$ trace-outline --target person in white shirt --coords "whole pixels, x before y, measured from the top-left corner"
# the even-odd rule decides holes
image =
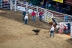
[[[25,22],[23,23],[27,24],[28,22],[28,14],[26,14],[26,16],[24,18]]]
[[[53,24],[50,30],[50,37],[53,36],[54,38],[54,27]]]

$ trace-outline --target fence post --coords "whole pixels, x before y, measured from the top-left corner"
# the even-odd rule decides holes
[[[13,5],[12,0],[10,0],[10,10],[12,10]]]
[[[36,17],[38,17],[38,6],[36,6],[37,10],[36,9],[37,13],[36,11]]]
[[[28,11],[28,2],[26,2],[26,14]]]
[[[15,0],[14,9],[14,11],[17,11],[17,0]]]

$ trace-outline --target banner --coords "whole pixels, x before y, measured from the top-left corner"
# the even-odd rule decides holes
[[[45,17],[46,21],[47,22],[53,22],[51,17],[47,16]]]
[[[43,20],[46,22],[54,22],[52,21],[53,15],[52,13],[47,11],[48,10],[43,11],[45,12],[44,15]]]
[[[17,5],[17,10],[24,11],[26,11],[25,8],[26,7],[18,6]]]
[[[31,13],[34,11],[31,9],[29,9],[28,12]]]
[[[32,9],[29,9],[28,12],[30,13],[34,12],[33,11]],[[34,11],[36,13],[38,11]]]
[[[58,2],[63,3],[63,0],[52,0]]]

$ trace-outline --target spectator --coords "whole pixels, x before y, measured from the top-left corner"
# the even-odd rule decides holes
[[[24,18],[26,14],[26,11],[23,11],[23,20],[24,22]]]
[[[51,6],[51,4],[47,2],[46,3],[46,8],[50,8]]]
[[[56,9],[57,12],[60,12],[60,8],[58,6]]]
[[[46,7],[42,5],[42,8],[44,8]]]
[[[51,6],[50,2],[48,5],[48,8],[52,7]]]
[[[36,19],[36,13],[34,11],[30,14],[32,15],[32,19],[35,23]]]
[[[43,13],[41,10],[39,13],[39,20],[42,21],[42,17]]]
[[[47,9],[48,7],[48,3],[47,1],[45,6],[46,6]]]
[[[53,24],[50,30],[50,37],[53,36],[54,38],[54,27]]]
[[[70,29],[71,25],[69,21],[66,25],[68,26],[68,33],[70,33],[71,27]]]
[[[28,14],[26,14],[26,16],[24,18],[25,22],[23,23],[27,24],[28,22]]]
[[[67,29],[68,29],[66,24],[65,26],[64,24],[64,33],[67,34],[68,33]]]
[[[66,14],[64,17],[64,21],[67,22],[68,22],[68,16]]]
[[[29,4],[31,7],[33,5],[31,1]]]

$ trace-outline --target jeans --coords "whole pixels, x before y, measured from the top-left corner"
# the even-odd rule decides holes
[[[66,30],[64,30],[64,33],[67,34],[69,32]]]
[[[39,16],[39,20],[42,21],[42,16]]]
[[[25,22],[23,23],[27,24],[28,20],[29,19],[25,19]]]
[[[53,36],[54,38],[54,31],[50,31],[50,37]]]
[[[70,29],[68,29],[68,33],[70,33]]]
[[[25,14],[24,16],[23,14],[23,22],[24,20]]]
[[[36,19],[36,16],[32,16],[32,19],[35,23]]]

